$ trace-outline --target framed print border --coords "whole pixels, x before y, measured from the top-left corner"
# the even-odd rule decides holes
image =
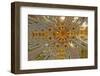
[[[40,3],[33,3],[29,2],[31,3],[25,2],[15,2],[11,3],[11,72],[16,74],[31,73],[35,73],[46,72],[50,72],[63,71],[67,71],[80,70],[95,69],[97,69],[97,32],[98,34],[97,27],[97,7],[91,6],[85,6],[69,5],[54,4]],[[82,66],[76,67],[78,66],[73,67],[69,67],[55,68],[38,69],[33,69],[21,70],[20,67],[20,31],[21,33],[20,28],[20,9],[22,6],[24,7],[28,6],[26,7],[40,7],[45,8],[43,7],[48,8],[56,8],[60,9],[58,8],[63,9],[72,9],[77,10],[75,9],[84,10],[93,10],[94,12],[94,19],[95,17],[94,22],[94,27],[95,25],[94,30],[94,35],[95,33],[94,37],[95,35],[94,40],[94,52],[95,50],[94,55],[94,65],[90,66],[92,65],[88,66]]]

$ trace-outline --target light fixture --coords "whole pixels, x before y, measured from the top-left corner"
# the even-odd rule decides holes
[[[63,16],[59,18],[63,21],[64,19],[65,21],[65,17]]]
[[[84,30],[85,30],[87,26],[86,22],[85,22],[81,25],[81,29]]]
[[[74,44],[71,42],[68,44],[72,47],[74,47]]]
[[[48,47],[50,45],[47,43],[45,43],[45,46]]]

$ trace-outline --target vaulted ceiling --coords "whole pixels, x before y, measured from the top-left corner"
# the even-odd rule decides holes
[[[67,16],[50,16],[34,15],[29,15],[28,18],[28,59],[31,60],[43,60],[60,59],[65,59],[82,58],[87,58],[87,52],[88,52],[87,48],[88,32],[88,18],[86,17]]]

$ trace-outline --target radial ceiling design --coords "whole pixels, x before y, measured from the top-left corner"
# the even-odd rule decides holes
[[[87,58],[88,52],[87,48],[88,32],[88,18],[86,17],[82,17],[66,16],[50,16],[34,15],[28,15],[28,60],[46,60],[63,59],[72,59],[83,58]]]

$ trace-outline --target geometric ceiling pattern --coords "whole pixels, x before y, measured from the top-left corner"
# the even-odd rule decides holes
[[[28,15],[28,60],[48,60],[65,59],[72,59],[87,58],[88,56],[88,25],[88,18],[86,17],[67,16],[57,16],[35,15]]]

